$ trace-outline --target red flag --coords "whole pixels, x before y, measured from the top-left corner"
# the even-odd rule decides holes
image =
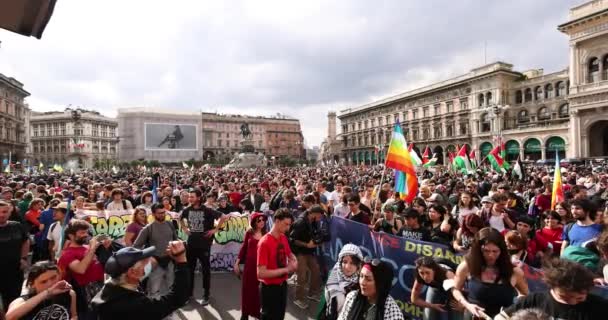
[[[472,149],[469,155],[469,158],[472,159],[476,159],[476,156],[475,151],[476,150]]]
[[[430,152],[430,148],[427,146],[425,149],[425,150],[422,157],[422,163],[425,164],[429,162]]]

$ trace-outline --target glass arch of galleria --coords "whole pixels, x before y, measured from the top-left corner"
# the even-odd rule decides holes
[[[528,137],[521,139],[514,139],[504,138],[505,152],[507,161],[515,161],[518,157],[523,160],[538,161],[536,160],[555,159],[557,153],[560,159],[566,158],[567,143],[567,139],[559,135],[552,135],[544,138],[536,137]],[[388,145],[381,147],[367,147],[348,151],[342,154],[344,159],[348,164],[375,164],[384,162]],[[418,143],[413,148],[422,159],[424,151],[429,147],[429,160],[434,154],[437,158],[437,164],[446,164],[445,159],[449,159],[449,152],[455,152],[463,145],[451,144],[431,144],[427,145]],[[465,144],[468,155],[474,149],[478,162],[485,158],[497,144],[497,141],[482,141],[476,147],[469,144]]]

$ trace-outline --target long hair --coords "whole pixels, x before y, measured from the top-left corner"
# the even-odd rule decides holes
[[[475,277],[480,279],[483,268],[487,266],[482,250],[486,244],[494,244],[500,249],[500,253],[496,261],[495,265],[498,270],[499,278],[504,283],[509,283],[512,276],[514,267],[510,258],[504,237],[497,230],[490,227],[487,227],[482,229],[478,232],[469,252],[465,257],[465,260],[469,269],[471,276]]]
[[[426,284],[418,272],[421,267],[429,268],[429,269],[433,270],[434,276],[433,283],[442,284],[444,280],[446,280],[447,276],[446,274],[446,270],[437,263],[434,259],[430,257],[422,256],[415,261],[415,265],[416,269],[415,278],[420,284]]]
[[[371,268],[375,283],[377,296],[376,301],[376,314],[374,319],[384,319],[385,304],[390,292],[394,275],[392,267],[386,262],[381,261],[377,266],[373,266],[373,264],[364,264],[364,266],[368,266]],[[363,318],[363,315],[369,306],[369,303],[366,297],[358,290],[347,318],[349,320],[358,320]]]
[[[460,207],[464,207],[464,204],[462,200],[462,196],[464,195],[468,195],[470,199],[468,204],[467,209],[472,209],[474,206],[473,198],[471,193],[467,191],[463,191],[459,196],[458,205]]]

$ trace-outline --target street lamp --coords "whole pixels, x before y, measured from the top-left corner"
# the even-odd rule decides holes
[[[71,117],[74,123],[74,130],[73,128],[74,133],[74,137],[73,139],[75,147],[80,147],[80,137],[79,139],[81,126],[80,121],[82,117],[81,112],[77,109],[71,111]],[[76,151],[75,149],[74,152],[78,162],[78,166],[80,167],[80,157]]]

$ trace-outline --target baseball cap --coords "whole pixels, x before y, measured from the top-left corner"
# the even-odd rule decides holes
[[[494,203],[494,202],[490,196],[484,196],[481,201],[481,203]]]
[[[153,256],[156,250],[155,246],[151,246],[142,250],[131,247],[127,247],[120,250],[112,254],[112,255],[108,260],[105,266],[105,273],[106,273],[113,277],[117,277],[124,273],[139,261]]]

